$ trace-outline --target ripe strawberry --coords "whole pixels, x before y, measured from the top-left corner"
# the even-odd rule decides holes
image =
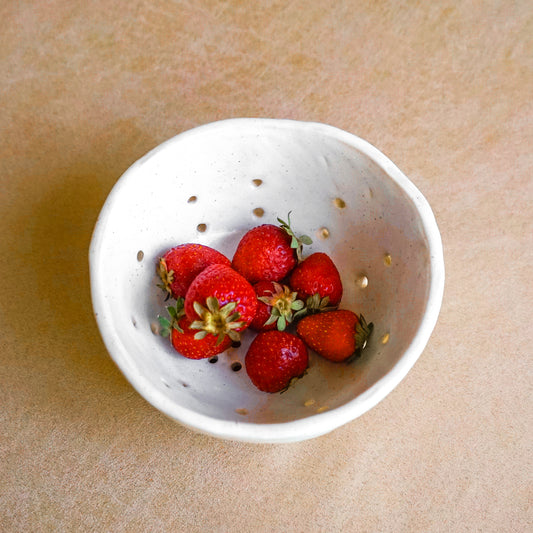
[[[218,343],[218,337],[211,335],[207,335],[200,339],[197,338],[198,330],[190,328],[191,322],[184,314],[183,307],[183,298],[179,298],[175,307],[168,307],[167,309],[171,317],[171,321],[163,317],[159,317],[161,328],[161,335],[166,337],[170,336],[171,342],[175,350],[184,356],[190,359],[200,359],[207,358],[220,353],[231,347],[231,340],[228,335],[223,338],[222,342]]]
[[[189,328],[200,330],[197,334],[197,338],[202,338],[208,334],[215,335],[221,343],[226,335],[236,342],[239,338],[238,332],[247,328],[255,316],[257,305],[257,299],[254,289],[247,280],[227,265],[216,264],[207,267],[193,280],[187,292],[184,306],[186,315],[192,322]]]
[[[297,291],[299,298],[306,301],[307,307],[313,309],[321,308],[326,304],[333,306],[337,306],[342,297],[343,289],[339,272],[329,256],[322,252],[318,252],[310,255],[297,266],[292,273],[289,280],[289,284],[292,290]]]
[[[212,264],[221,264],[230,265],[229,259],[215,249],[204,245],[193,243],[187,243],[175,247],[169,250],[158,260],[157,271],[162,282],[158,286],[174,298],[185,297],[188,287],[195,277],[208,266]]]
[[[288,223],[278,219],[282,226],[280,227],[270,224],[261,225],[251,229],[243,236],[238,245],[232,261],[232,267],[246,278],[251,284],[260,281],[279,281],[286,277],[295,266],[299,257],[301,257],[301,249],[303,244],[309,244],[313,241],[305,235],[297,238],[290,226],[290,214],[289,212]]]
[[[309,347],[320,355],[332,361],[338,362],[348,360],[352,357],[358,356],[366,344],[373,329],[373,323],[367,324],[363,316],[358,316],[350,310],[334,310],[304,317],[297,325],[297,333]]]
[[[308,352],[304,343],[296,336],[289,333],[274,330],[259,333],[251,343],[245,358],[245,364],[247,373],[254,385],[261,391],[273,393],[286,390],[294,379],[301,377],[305,372],[308,366]]]
[[[260,281],[253,286],[258,298],[258,304],[256,314],[250,325],[250,327],[257,331],[263,331],[277,329],[281,331],[285,330],[286,326],[291,323],[294,317],[294,312],[303,309],[304,304],[301,300],[297,300],[297,293],[290,291],[289,287],[280,285],[279,283],[270,281]]]

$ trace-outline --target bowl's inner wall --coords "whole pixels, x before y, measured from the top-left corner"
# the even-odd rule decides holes
[[[131,168],[110,196],[97,269],[106,305],[101,320],[111,321],[122,355],[113,355],[120,368],[142,376],[177,405],[208,416],[228,420],[256,422],[283,422],[309,416],[324,408],[331,409],[348,402],[382,378],[405,352],[422,318],[430,282],[427,242],[414,204],[384,170],[355,147],[310,128],[255,127],[249,130],[195,130],[172,140]],[[276,223],[276,216],[285,218],[290,210],[295,231],[310,235],[315,242],[305,252],[323,251],[331,254],[343,277],[344,295],[341,306],[361,313],[376,326],[363,358],[349,365],[330,363],[313,354],[308,374],[283,394],[268,395],[255,389],[244,371],[244,357],[253,333],[245,334],[242,347],[220,355],[217,363],[189,360],[174,352],[167,339],[154,335],[151,328],[165,309],[164,296],[156,286],[155,263],[161,252],[183,242],[197,242],[213,246],[231,258],[244,231],[261,223]],[[230,370],[233,360],[243,363],[240,373]],[[364,274],[369,286],[362,288],[358,282]],[[253,213],[258,207],[265,211],[262,218]],[[198,232],[198,224],[206,224],[206,231]],[[246,408],[246,415],[237,412]]]

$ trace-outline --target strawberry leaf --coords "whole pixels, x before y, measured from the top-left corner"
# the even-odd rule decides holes
[[[292,310],[297,311],[302,310],[305,306],[304,302],[301,300],[296,300],[292,302],[291,307]]]
[[[272,324],[278,320],[279,316],[274,315],[276,314],[271,314],[267,321],[264,324],[264,326],[267,326]]]
[[[207,309],[213,314],[218,312],[219,310],[219,303],[218,301],[215,297],[211,296],[206,299]]]
[[[361,356],[362,352],[365,348],[372,333],[374,327],[372,323],[367,323],[362,314],[359,317],[359,321],[356,325],[355,334],[355,340],[356,348],[353,354],[344,361],[346,363],[350,363]]]
[[[373,330],[373,323],[368,324],[362,315],[359,316],[359,321],[356,326],[356,348],[362,350],[366,347],[369,338]]]
[[[291,227],[290,216],[291,212],[290,210],[287,216],[287,222],[278,217],[277,219],[280,224],[280,226],[291,238],[291,248],[295,249],[297,255],[298,261],[302,261],[302,255],[303,245],[309,245],[313,242],[311,238],[307,235],[303,235],[297,236]]]
[[[305,309],[307,314],[313,314],[321,312],[330,311],[336,309],[336,306],[329,306],[329,296],[321,297],[319,293],[316,293],[309,297],[308,297],[305,303]]]
[[[234,330],[230,330],[228,333],[229,338],[234,342],[232,343],[239,343],[240,346],[240,334]]]
[[[183,334],[183,329],[179,326],[179,320],[185,315],[184,308],[184,298],[178,298],[175,306],[171,306],[165,307],[171,319],[170,321],[165,317],[158,316],[158,320],[161,326],[160,335],[167,337],[169,336],[173,328]]]
[[[164,317],[158,316],[158,320],[161,327],[160,330],[159,334],[164,337],[169,337],[172,328],[171,323],[169,320]]]
[[[167,270],[166,262],[164,258],[160,258],[156,270],[160,278],[162,283],[156,285],[167,293],[167,297],[165,301],[172,295],[172,291],[171,286],[174,280],[174,270]]]

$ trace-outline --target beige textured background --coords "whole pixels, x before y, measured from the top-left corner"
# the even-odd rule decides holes
[[[532,531],[532,339],[533,189],[533,7],[530,1],[431,2],[135,0],[5,0],[0,3],[0,135],[0,406],[0,531],[238,531],[359,532],[408,531]],[[108,357],[93,320],[89,295],[87,250],[98,211],[117,178],[131,163],[161,141],[195,125],[236,116],[284,117],[325,122],[363,136],[389,156],[422,190],[435,211],[444,242],[447,280],[441,317],[429,345],[409,375],[391,395],[364,416],[324,437],[298,444],[270,446],[224,442],[190,432],[160,414],[135,393]]]

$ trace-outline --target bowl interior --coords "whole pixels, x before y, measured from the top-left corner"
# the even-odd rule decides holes
[[[328,126],[288,121],[240,119],[197,128],[169,140],[133,165],[114,187],[99,217],[91,249],[91,279],[97,321],[112,357],[141,394],[171,416],[194,427],[197,420],[227,421],[236,424],[285,423],[332,411],[353,401],[387,374],[407,351],[424,317],[431,281],[430,255],[427,236],[413,198],[418,192],[388,160],[376,158],[377,151],[357,138]],[[231,258],[242,235],[253,226],[285,218],[290,210],[294,230],[310,235],[314,241],[304,254],[320,251],[330,254],[341,273],[344,289],[341,307],[351,309],[374,323],[375,329],[362,358],[349,365],[331,363],[311,353],[309,373],[283,394],[265,394],[254,388],[244,370],[244,355],[254,333],[245,333],[242,346],[220,355],[217,363],[189,360],[174,352],[168,341],[154,333],[158,314],[165,314],[164,294],[156,287],[155,263],[164,250],[181,243],[196,242],[214,247]],[[243,366],[237,373],[230,366],[238,360]]]

